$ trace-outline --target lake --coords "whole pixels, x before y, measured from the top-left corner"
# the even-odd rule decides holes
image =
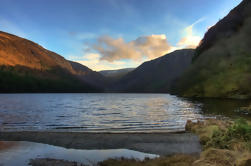
[[[8,142],[2,142],[2,144],[6,147],[1,149],[0,145],[0,165],[5,166],[27,166],[30,160],[30,159],[41,158],[47,158],[62,159],[71,161],[75,161],[83,163],[87,165],[92,165],[109,158],[119,158],[123,157],[128,158],[136,158],[142,160],[147,157],[148,158],[155,158],[159,156],[157,155],[144,153],[126,149],[120,149],[98,150],[91,150],[69,149],[45,144],[28,142]],[[1,141],[0,144],[1,145]]]
[[[82,94],[0,94],[0,131],[34,131],[40,130],[88,132],[171,132],[184,131],[184,127],[187,120],[196,120],[219,115],[224,116],[229,116],[240,115],[237,111],[239,107],[248,105],[250,101],[220,100],[193,100],[181,98],[167,94],[122,94],[118,93]]]

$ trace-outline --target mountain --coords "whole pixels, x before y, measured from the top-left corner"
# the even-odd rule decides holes
[[[103,90],[98,86],[91,84],[94,81],[90,75],[96,75],[95,80],[98,77],[103,78],[103,76],[79,64],[78,65],[65,59],[61,56],[55,53],[45,49],[39,45],[31,41],[0,31],[0,92],[99,92]],[[84,78],[86,74],[88,77]]]
[[[112,79],[117,80],[121,78],[127,74],[135,69],[136,68],[123,68],[125,69],[111,70],[105,70],[99,71],[99,73],[108,78]]]
[[[61,56],[53,52],[47,50],[35,43],[25,39],[3,32],[0,31],[0,65],[15,66],[19,65],[20,66],[24,66],[33,69],[42,70],[46,70],[55,67],[59,67],[68,71],[72,73],[74,72],[70,64]]]
[[[107,78],[98,72],[94,71],[83,65],[76,62],[70,61],[69,61],[79,79],[83,80],[85,82],[95,86],[103,89],[107,86],[109,81],[108,80]]]
[[[168,92],[177,78],[186,70],[191,63],[194,53],[194,49],[185,49],[183,50],[178,50],[166,55],[150,61],[144,63],[123,77],[112,85],[109,90],[111,91],[130,92],[152,92],[150,93],[158,92],[162,93],[163,92]]]
[[[244,0],[224,18],[211,28],[207,32],[195,52],[195,56],[193,60],[193,63],[187,71],[178,82],[176,88],[173,89],[181,95],[191,97],[204,97],[227,98],[236,98],[238,99],[251,98],[251,46],[251,0]]]

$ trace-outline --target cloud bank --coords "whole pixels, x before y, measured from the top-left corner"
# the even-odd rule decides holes
[[[157,58],[175,50],[186,48],[196,48],[199,44],[201,40],[200,36],[194,34],[193,29],[196,24],[204,20],[205,19],[200,19],[193,24],[188,26],[183,30],[184,34],[182,38],[174,45],[170,45],[165,34],[154,34],[147,36],[141,36],[132,41],[126,42],[122,37],[118,38],[114,38],[110,36],[99,36],[95,44],[91,45],[89,44],[85,50],[85,55],[81,58],[76,60],[79,62],[95,70],[105,70],[125,68],[130,67],[134,67],[140,65],[144,61],[151,60]]]
[[[127,42],[125,42],[123,38],[119,38],[115,39],[109,36],[102,36],[98,38],[96,44],[90,46],[89,50],[97,52],[100,56],[101,61],[105,60],[106,61],[111,62],[123,60],[131,60],[136,61],[149,60],[157,58],[175,50],[179,49],[188,48],[196,48],[199,44],[201,40],[201,37],[197,35],[194,35],[193,30],[194,25],[195,25],[203,20],[199,20],[184,29],[184,37],[180,39],[180,41],[175,45],[170,45],[165,34],[142,36],[139,37],[134,40]]]
[[[165,54],[169,52],[173,49],[173,47],[169,45],[166,39],[166,35],[162,34],[160,35],[141,36],[134,40],[129,42],[125,42],[123,38],[121,38],[115,39],[109,36],[102,36],[98,38],[97,43],[91,46],[92,49],[98,52],[101,56],[101,60],[105,60],[111,62],[115,61],[128,59],[132,60],[139,61],[143,59],[153,59]]]
[[[130,62],[118,61],[111,62],[107,61],[101,61],[100,58],[101,58],[100,54],[93,53],[89,53],[84,56],[79,58],[75,57],[71,57],[71,59],[75,59],[73,60],[84,65],[92,69],[93,70],[97,71],[106,70],[111,70],[125,68],[129,68],[134,67],[140,65],[141,62],[137,62],[131,61]]]

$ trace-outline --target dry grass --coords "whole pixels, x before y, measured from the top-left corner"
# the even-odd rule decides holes
[[[98,164],[101,166],[192,166],[193,162],[197,160],[195,159],[198,159],[198,157],[190,155],[177,154],[177,155],[170,156],[157,158],[155,159],[146,159],[143,161],[141,161],[133,159],[109,159]]]
[[[200,140],[205,150],[200,154],[200,157],[189,155],[177,155],[162,157],[154,159],[146,159],[143,161],[132,159],[109,159],[98,164],[101,166],[251,166],[251,155],[249,146],[250,142],[249,131],[250,124],[242,121],[238,121],[234,122],[225,120],[210,119],[205,121],[199,121],[195,123],[188,121],[186,126],[186,130],[198,134]],[[220,135],[216,135],[217,132]]]
[[[142,161],[134,159],[127,159],[123,158],[115,159],[109,159],[94,165],[103,166],[251,166],[251,124],[243,120],[238,120],[234,122],[227,120],[210,119],[205,121],[199,121],[195,123],[191,121],[187,121],[186,130],[197,134],[200,138],[200,140],[203,146],[203,152],[198,156],[192,155],[178,154],[170,156],[163,156],[158,158],[152,159],[147,158]],[[46,165],[62,163],[66,164],[76,164],[76,162],[69,162],[61,160],[55,160],[52,159],[48,160],[42,160],[37,163],[33,159],[32,166],[37,166],[34,164],[42,164]]]

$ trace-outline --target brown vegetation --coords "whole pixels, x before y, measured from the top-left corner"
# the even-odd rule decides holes
[[[61,56],[55,53],[50,51],[35,43],[25,39],[3,32],[0,31],[0,65],[15,66],[17,65],[22,66],[28,67],[32,69],[45,70],[47,70],[54,67],[60,67],[69,71],[74,74],[74,70],[72,68],[71,64],[67,61]]]
[[[175,155],[167,157],[162,157],[155,159],[145,159],[144,161],[140,161],[133,159],[109,159],[98,164],[101,166],[192,166],[193,162],[198,158],[196,156],[188,155],[178,154],[176,155]]]
[[[144,166],[142,165],[151,166],[210,166],[249,166],[251,163],[251,151],[250,147],[251,139],[251,126],[243,120],[238,120],[235,122],[227,120],[209,119],[205,121],[200,121],[196,122],[188,121],[186,126],[186,130],[192,132],[196,133],[200,138],[201,143],[203,146],[204,150],[199,157],[188,155],[177,155],[162,157],[155,159],[146,159],[143,161],[139,161],[131,159],[111,159],[101,162],[99,166]]]
[[[251,127],[250,123],[246,122],[245,120],[241,119],[235,121],[218,119],[207,119],[209,120],[195,122],[189,121],[187,122],[186,129],[187,131],[195,133],[200,137],[201,144],[203,145],[203,152],[199,155],[193,155],[177,154],[169,156],[162,156],[158,158],[152,159],[147,158],[142,161],[135,159],[127,159],[123,158],[115,159],[109,159],[95,165],[104,166],[251,166]],[[56,161],[64,163],[66,161],[60,160],[52,160],[45,159],[41,160],[32,160],[31,164],[36,166],[38,165],[32,164],[38,161],[43,166],[42,164],[47,165],[52,165]]]
[[[201,143],[203,146],[204,150],[201,154],[200,159],[192,163],[196,166],[205,165],[226,166],[229,165],[244,166],[248,166],[251,161],[251,147],[250,149],[251,141],[251,125],[243,119],[236,120],[235,122],[228,120],[224,120],[211,119],[201,122],[199,121],[195,123],[188,121],[186,128],[187,130],[195,133],[199,135]]]
[[[41,46],[33,42],[20,37],[3,32],[0,31],[0,92],[8,93],[13,92],[17,93],[18,92],[102,92],[104,88],[106,81],[104,77],[97,72],[95,72],[84,66],[80,64],[66,60],[61,56],[44,48]]]

